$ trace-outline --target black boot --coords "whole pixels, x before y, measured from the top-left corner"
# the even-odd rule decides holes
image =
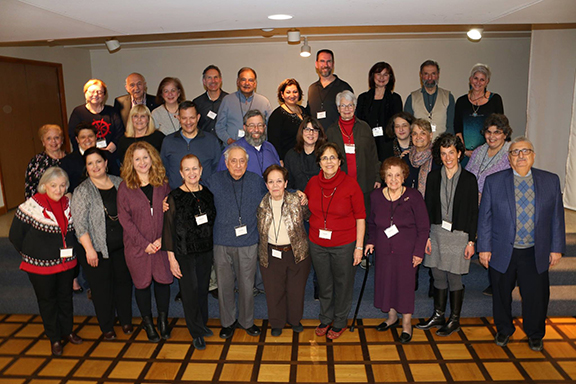
[[[457,291],[450,291],[450,297],[451,313],[448,322],[435,333],[439,336],[448,336],[460,329],[460,324],[459,320],[462,306],[464,293],[464,289]]]
[[[159,312],[158,315],[157,321],[158,329],[162,338],[167,339],[169,339],[171,335],[171,330],[168,324],[168,322],[167,313],[163,312]]]
[[[432,273],[432,269],[429,269],[429,284],[428,297],[433,297],[434,295],[435,288],[434,285],[434,278]]]
[[[447,301],[448,289],[434,289],[434,313],[427,321],[423,321],[416,325],[416,328],[423,330],[427,330],[433,327],[438,327],[442,326],[446,323],[445,314],[446,307]]]
[[[149,340],[150,341],[156,343],[160,341],[160,337],[157,332],[154,326],[152,318],[149,316],[143,316],[142,319],[142,327],[145,331]]]

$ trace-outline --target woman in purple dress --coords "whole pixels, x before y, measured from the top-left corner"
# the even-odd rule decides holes
[[[376,189],[371,194],[371,211],[367,222],[368,228],[368,237],[365,254],[375,251],[375,289],[374,300],[375,306],[388,314],[388,319],[376,327],[377,331],[385,331],[399,324],[398,313],[402,313],[402,331],[399,342],[406,343],[412,339],[411,317],[414,310],[414,299],[415,269],[422,261],[430,227],[426,206],[421,194],[415,189],[402,186],[409,173],[409,166],[401,159],[394,156],[385,160],[380,169],[380,175],[385,181],[386,187]]]

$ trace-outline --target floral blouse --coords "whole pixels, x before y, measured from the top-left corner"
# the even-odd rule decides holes
[[[42,152],[34,156],[29,163],[25,175],[25,198],[28,199],[34,195],[37,191],[37,187],[40,180],[43,174],[48,168],[61,165],[61,159],[54,159],[49,156],[44,152]]]

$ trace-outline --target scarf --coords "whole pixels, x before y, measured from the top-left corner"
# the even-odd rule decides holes
[[[410,147],[409,158],[411,163],[414,168],[419,168],[418,181],[418,189],[420,193],[424,196],[425,192],[427,176],[431,169],[432,165],[432,161],[431,142],[426,149],[422,152],[418,152],[415,146]]]

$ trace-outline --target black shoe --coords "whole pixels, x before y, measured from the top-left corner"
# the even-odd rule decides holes
[[[492,296],[493,294],[492,286],[490,284],[488,287],[484,289],[482,293],[487,296]]]
[[[261,331],[259,327],[256,325],[254,324],[250,327],[245,329],[246,333],[251,336],[256,336],[260,335]]]
[[[406,332],[402,332],[399,338],[399,341],[402,343],[406,343],[410,342],[412,338],[412,334],[410,334]]]
[[[505,335],[498,332],[494,338],[496,345],[502,347],[506,346],[509,340],[510,335]]]
[[[104,340],[109,341],[116,339],[116,334],[114,330],[113,330],[111,331],[110,331],[103,333],[103,336]]]
[[[397,319],[394,323],[390,324],[388,324],[385,322],[382,323],[377,326],[376,329],[378,331],[387,331],[388,329],[397,327],[399,323],[399,319]]]
[[[541,339],[537,339],[529,338],[528,342],[529,344],[530,349],[534,351],[542,351],[543,349],[543,340]]]
[[[301,323],[297,324],[299,325],[293,326],[292,327],[293,332],[294,332],[298,333],[303,332],[304,328],[302,324]]]
[[[218,299],[218,289],[213,289],[215,290],[211,290],[210,293],[214,299],[215,298],[217,301]]]
[[[61,356],[63,352],[63,344],[59,341],[58,341],[51,344],[51,351],[52,355],[57,356]]]
[[[194,338],[192,343],[195,349],[199,350],[203,350],[206,349],[206,344],[204,339],[201,335],[200,337]]]
[[[160,334],[160,336],[164,339],[169,339],[171,336],[171,329],[169,326],[168,322],[167,313],[165,312],[159,312],[157,320],[158,330]]]
[[[206,326],[204,326],[204,332],[205,330],[204,337],[210,337],[214,335],[213,331],[209,328]]]
[[[127,335],[131,334],[133,331],[133,325],[131,324],[126,324],[121,326],[123,333]]]
[[[175,297],[174,301],[177,302],[181,302],[182,300],[181,291],[179,291]]]
[[[281,328],[272,328],[271,333],[272,336],[277,337],[281,335],[283,331],[283,329]],[[254,334],[253,336],[255,336]]]
[[[235,330],[238,324],[236,320],[230,327],[222,327],[222,328],[219,335],[221,339],[227,339],[233,336]]]
[[[149,316],[143,316],[142,319],[142,327],[146,333],[147,337],[150,342],[158,343],[161,339],[154,326],[152,318]]]

